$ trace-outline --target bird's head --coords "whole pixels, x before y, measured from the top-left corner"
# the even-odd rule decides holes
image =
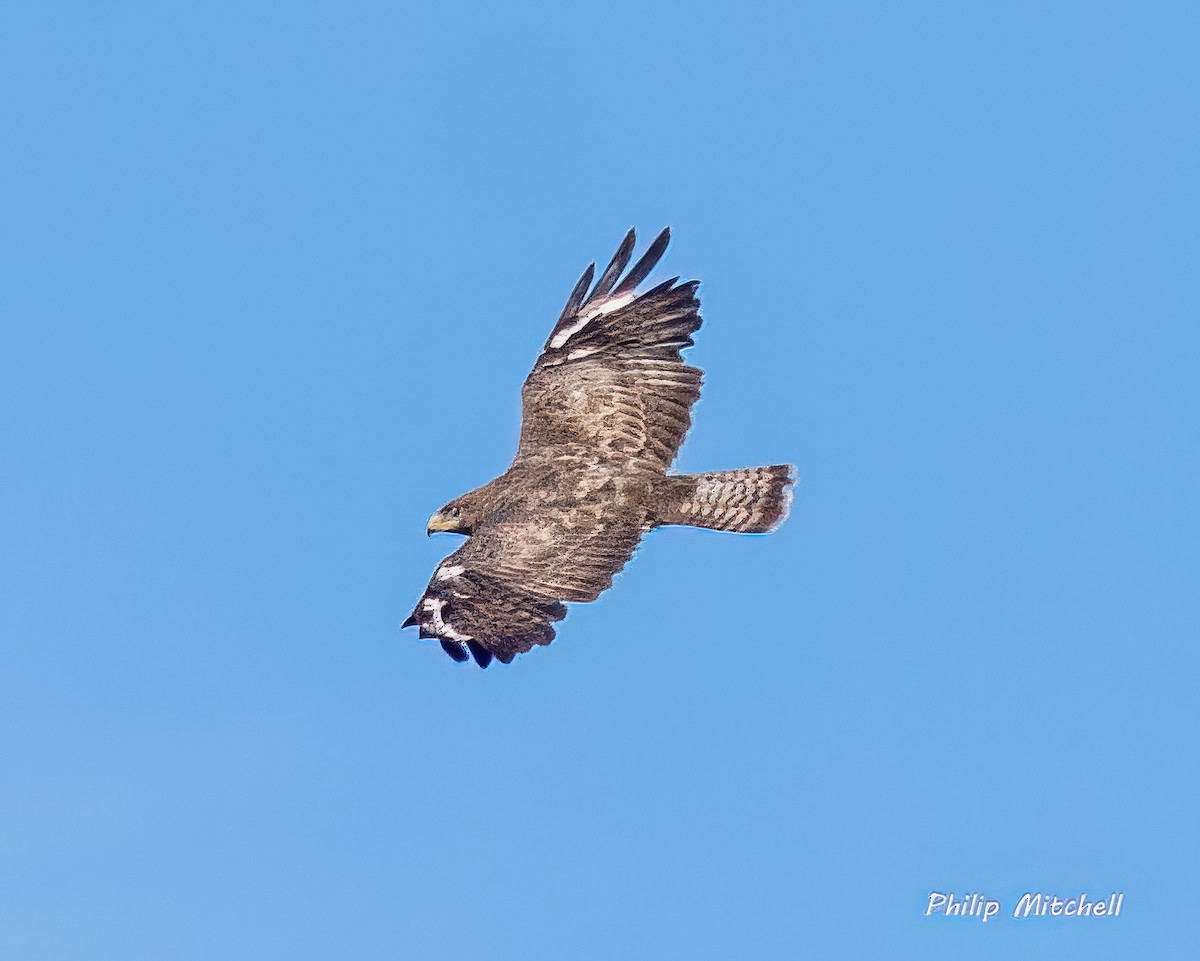
[[[470,505],[465,498],[460,498],[446,504],[431,516],[427,524],[427,536],[435,532],[451,532],[469,535],[472,531],[476,519]]]

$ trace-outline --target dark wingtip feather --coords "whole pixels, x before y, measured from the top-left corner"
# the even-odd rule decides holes
[[[670,240],[670,228],[666,227],[659,234],[642,257],[635,265],[630,272],[613,293],[616,296],[632,291],[645,279],[658,263],[668,247]]]
[[[468,660],[468,653],[461,643],[445,640],[441,640],[441,646],[445,653],[455,661],[461,663]]]
[[[493,657],[492,653],[481,645],[470,639],[466,644],[477,665],[482,669],[486,669],[492,661]]]
[[[650,297],[672,290],[680,279],[678,275],[659,284],[641,295],[643,297]]]
[[[607,295],[613,287],[629,262],[636,242],[636,232],[632,227],[627,233],[616,252],[587,299],[588,303]]]
[[[559,319],[559,322],[577,313],[582,304],[593,277],[595,269],[595,263],[591,263],[583,273],[571,293]]]

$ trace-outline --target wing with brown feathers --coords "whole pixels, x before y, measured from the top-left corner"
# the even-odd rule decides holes
[[[524,386],[522,427],[517,457],[572,454],[615,464],[641,459],[661,470],[670,466],[691,423],[690,409],[700,394],[701,371],[684,363],[680,352],[693,344],[691,336],[701,325],[696,281],[677,284],[677,277],[638,295],[636,289],[661,259],[669,241],[669,230],[663,230],[635,266],[622,278],[636,242],[632,229],[589,294],[594,264],[580,278]]]
[[[578,512],[561,509],[538,513],[516,512],[500,522],[479,528],[464,545],[442,561],[405,626],[419,626],[420,637],[438,639],[446,653],[459,662],[471,657],[483,668],[495,657],[505,663],[539,645],[547,645],[556,637],[553,624],[567,615],[563,601],[590,602],[611,585],[613,576],[628,562],[643,532],[641,521],[627,520],[592,526],[580,526]]]

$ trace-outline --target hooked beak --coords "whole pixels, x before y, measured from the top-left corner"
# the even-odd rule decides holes
[[[458,520],[439,513],[436,513],[429,518],[427,525],[427,536],[429,536],[434,532],[452,532],[458,530]]]

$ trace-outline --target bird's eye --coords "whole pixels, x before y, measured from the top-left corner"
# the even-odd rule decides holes
[[[460,517],[461,511],[459,507],[453,507],[450,511],[450,516],[456,518]]]

